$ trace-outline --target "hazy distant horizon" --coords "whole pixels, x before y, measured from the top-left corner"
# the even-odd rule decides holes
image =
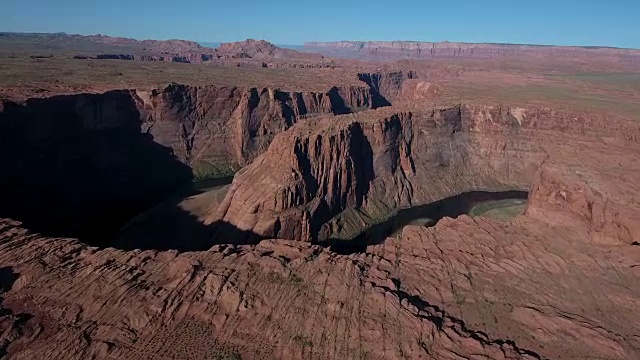
[[[100,33],[138,39],[189,39],[206,42],[227,42],[246,38],[267,39],[275,44],[301,45],[306,41],[339,41],[345,39],[356,41],[409,39],[413,41],[436,42],[443,41],[477,43],[534,44],[564,46],[599,46],[629,48],[640,48],[640,26],[636,25],[640,11],[640,1],[619,0],[591,1],[578,4],[569,0],[544,0],[521,2],[501,0],[453,0],[446,2],[429,2],[414,0],[397,0],[392,3],[379,0],[327,0],[323,2],[302,2],[291,0],[228,2],[204,2],[197,0],[187,0],[171,5],[149,0],[118,0],[89,2],[77,0],[68,0],[63,3],[47,0],[5,0],[0,18],[3,30],[17,32],[62,32],[83,34]]]
[[[4,33],[11,34],[58,34],[86,36],[95,36],[97,35],[128,38],[140,41],[147,40],[165,41],[170,40],[177,40],[192,41],[206,47],[215,48],[219,47],[222,43],[237,42],[241,42],[250,39],[263,40],[271,43],[279,47],[297,50],[304,49],[306,43],[358,42],[395,42],[418,43],[437,43],[448,42],[455,43],[478,44],[512,45],[535,46],[550,46],[592,48],[606,48],[636,50],[640,50],[640,48],[611,46],[607,45],[579,45],[574,44],[560,45],[541,43],[516,43],[494,42],[458,41],[451,41],[447,40],[437,41],[407,40],[403,39],[387,40],[380,40],[376,39],[366,40],[351,40],[347,39],[335,40],[307,40],[300,44],[283,44],[275,42],[265,38],[256,37],[227,41],[201,41],[185,38],[141,38],[121,36],[105,33],[97,33],[83,34],[63,32],[62,31],[54,32],[27,32],[7,31],[0,29],[0,34]]]

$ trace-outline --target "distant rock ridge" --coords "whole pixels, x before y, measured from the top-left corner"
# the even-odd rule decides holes
[[[527,44],[495,43],[481,43],[451,42],[447,41],[437,42],[405,41],[337,41],[333,42],[305,42],[304,46],[314,47],[353,48],[361,49],[370,48],[400,48],[404,49],[459,48],[509,48],[532,49],[570,49],[596,51],[615,51],[640,53],[640,49],[610,47],[606,46],[571,46],[549,45]]]
[[[280,48],[264,40],[256,40],[250,39],[239,42],[224,43],[215,49],[203,47],[195,43],[188,42],[182,43],[176,40],[170,40],[166,43],[162,41],[142,41],[136,43],[136,40],[124,39],[128,45],[143,46],[144,51],[150,50],[156,53],[160,52],[165,55],[160,55],[106,54],[100,54],[95,57],[99,59],[111,59],[153,61],[192,63],[204,63],[219,60],[253,59],[260,60],[287,59],[285,60],[323,60],[325,56],[315,53],[305,53],[290,49]],[[118,41],[110,40],[104,43],[115,44],[122,44]]]
[[[314,59],[316,60],[325,58],[321,54],[309,53],[302,53],[295,50],[280,48],[264,40],[248,39],[244,41],[228,43],[224,43],[215,49],[218,58],[225,59],[245,58],[266,59],[276,58],[277,59]]]
[[[588,46],[561,46],[517,44],[481,43],[401,41],[338,41],[334,42],[306,42],[303,47],[307,51],[317,51],[329,56],[366,59],[371,60],[418,59],[444,58],[481,59],[531,57],[557,57],[561,58],[606,57],[618,57],[624,60],[631,58],[636,60],[640,59],[640,50],[620,48]]]
[[[2,37],[12,39],[11,45],[20,44],[20,40],[24,41],[23,45],[36,46],[40,44],[51,51],[74,51],[78,53],[73,58],[80,59],[88,58],[128,60],[157,61],[189,63],[201,63],[240,59],[247,59],[266,60],[279,59],[313,61],[323,60],[324,58],[321,54],[305,53],[290,49],[280,48],[264,40],[249,39],[244,41],[238,42],[223,43],[217,48],[206,47],[192,41],[171,39],[172,40],[140,40],[102,35],[70,35],[62,33],[51,34],[21,33],[0,33]]]

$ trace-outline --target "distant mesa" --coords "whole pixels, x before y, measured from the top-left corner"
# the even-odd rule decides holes
[[[321,60],[325,57],[321,54],[301,52],[291,49],[280,48],[264,40],[258,40],[250,39],[239,42],[224,43],[216,48],[204,46],[193,41],[179,40],[140,40],[102,35],[70,35],[62,33],[50,34],[0,33],[3,38],[8,38],[9,44],[22,43],[25,49],[33,48],[34,52],[46,48],[54,52],[73,52],[72,59],[101,59],[155,61],[189,63],[199,63],[216,62],[239,59],[274,60]],[[41,56],[36,54],[32,56]]]
[[[249,39],[241,42],[223,43],[215,51],[221,59],[249,58],[262,59],[306,59],[313,60],[324,59],[323,55],[315,53],[303,53],[295,50],[280,48],[264,40],[259,40]]]
[[[438,42],[396,41],[336,41],[334,42],[308,42],[304,44],[302,51],[317,52],[331,57],[381,61],[388,60],[411,59],[492,59],[515,58],[529,58],[580,59],[617,58],[625,61],[631,58],[640,59],[640,50],[605,47],[560,46],[540,45],[486,43]]]

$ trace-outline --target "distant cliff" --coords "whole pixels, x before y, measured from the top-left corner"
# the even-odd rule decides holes
[[[316,51],[328,56],[377,60],[410,59],[449,59],[453,58],[468,59],[493,59],[526,57],[543,58],[547,57],[575,59],[586,58],[614,58],[624,61],[635,61],[640,63],[640,50],[605,47],[591,47],[532,45],[480,43],[439,42],[383,41],[340,41],[336,42],[307,42],[304,46],[304,51]]]

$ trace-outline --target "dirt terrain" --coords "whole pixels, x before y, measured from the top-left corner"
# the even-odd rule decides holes
[[[3,168],[0,174],[0,358],[14,359],[640,359],[640,70],[637,50],[458,44],[431,45],[428,57],[422,44],[312,44],[323,53],[384,61],[372,63],[300,53],[253,40],[208,49],[186,41],[141,41],[101,36],[0,34],[0,146]],[[151,61],[140,56],[194,56],[210,52],[216,60],[179,62]],[[389,221],[403,225],[393,237],[378,229]],[[98,54],[131,54],[135,58],[98,58]],[[375,47],[381,59],[362,54]],[[420,221],[399,219],[408,213]]]

